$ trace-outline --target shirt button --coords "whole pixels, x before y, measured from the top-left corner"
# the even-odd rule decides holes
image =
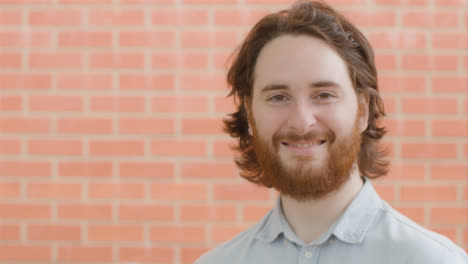
[[[288,240],[286,239],[285,238],[283,242],[285,246],[286,245],[288,244]]]
[[[312,257],[312,253],[309,251],[308,250],[305,254],[306,259],[307,258],[311,258]]]

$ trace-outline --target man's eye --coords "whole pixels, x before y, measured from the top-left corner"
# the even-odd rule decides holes
[[[273,101],[282,101],[286,100],[286,97],[283,95],[277,95],[273,96],[268,100]]]
[[[331,99],[329,98],[335,97],[331,94],[327,93],[320,93],[318,96],[318,98],[322,100],[327,99]]]

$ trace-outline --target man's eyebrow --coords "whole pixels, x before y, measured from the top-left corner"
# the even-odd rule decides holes
[[[323,80],[325,81],[321,81],[315,82],[310,84],[310,87],[315,88],[327,87],[332,88],[340,88],[341,86],[337,83],[333,81],[329,80]]]
[[[314,88],[321,88],[325,87],[334,88],[340,88],[341,86],[337,83],[333,81],[329,80],[325,80],[323,81],[319,81],[309,84],[309,87]],[[261,93],[268,91],[275,90],[285,90],[289,88],[289,86],[285,84],[269,84],[271,85],[266,85],[261,91]]]

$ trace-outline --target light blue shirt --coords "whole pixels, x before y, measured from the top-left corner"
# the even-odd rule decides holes
[[[466,253],[447,238],[424,228],[415,223],[395,210],[378,196],[369,180],[367,180],[360,192],[353,200],[342,215],[326,232],[313,242],[307,244],[297,237],[287,222],[282,212],[280,198],[277,202],[275,208],[268,213],[258,224],[241,233],[231,240],[222,244],[200,257],[194,264],[273,264],[277,263],[320,264],[468,264],[468,257]]]

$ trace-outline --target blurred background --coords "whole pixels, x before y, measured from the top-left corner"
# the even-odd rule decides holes
[[[274,191],[254,186],[241,179],[234,164],[230,138],[222,132],[221,119],[234,109],[225,81],[228,57],[258,19],[267,13],[287,8],[293,1],[279,0],[0,0],[0,263],[192,263],[199,255],[256,223],[272,206],[277,195]],[[381,89],[388,115],[384,122],[389,132],[383,144],[391,149],[392,168],[388,176],[373,182],[379,194],[397,209],[421,225],[441,233],[468,251],[468,41],[468,0],[334,0],[328,2],[344,13],[368,36],[375,50]]]

